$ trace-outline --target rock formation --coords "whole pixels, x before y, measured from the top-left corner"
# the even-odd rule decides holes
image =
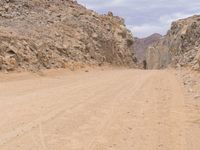
[[[160,43],[163,41],[158,42],[158,43],[148,47],[147,51],[146,52],[146,69],[162,69],[167,67],[171,60],[171,57],[168,50],[168,47],[163,44]]]
[[[9,71],[18,70],[32,70],[56,68],[75,67],[86,65],[102,65],[106,63],[114,65],[120,65],[133,66],[135,58],[132,56],[131,52],[133,48],[133,38],[131,32],[125,27],[124,20],[118,16],[114,16],[110,11],[107,15],[101,15],[80,5],[75,0],[1,0],[0,5],[0,70],[5,70]]]
[[[190,67],[194,69],[199,69],[200,67],[199,61],[200,55],[199,56],[200,50],[200,15],[196,15],[191,17],[173,22],[171,28],[168,32],[166,36],[159,41],[158,43],[154,44],[153,48],[149,47],[147,57],[148,62],[147,63],[150,67],[149,69],[155,68],[159,69],[162,66],[167,66],[168,63],[172,64],[172,66],[177,67]],[[153,55],[148,55],[150,53],[155,53],[157,54],[153,54],[159,56],[159,60],[162,60],[160,61],[156,61],[158,63],[156,64],[152,61],[155,61]],[[158,55],[163,54],[160,56]],[[165,57],[168,56],[168,58]],[[168,59],[167,61],[165,60]]]
[[[139,62],[141,62],[145,60],[145,55],[147,48],[151,45],[152,45],[157,42],[161,39],[162,35],[161,35],[157,33],[153,34],[152,35],[145,38],[134,38],[134,52],[136,57]]]

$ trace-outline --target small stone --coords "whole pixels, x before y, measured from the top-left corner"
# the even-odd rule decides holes
[[[187,90],[189,91],[188,92],[192,93],[193,91],[193,89],[191,88]]]
[[[195,97],[194,95],[194,99],[200,99],[200,95],[196,95]]]

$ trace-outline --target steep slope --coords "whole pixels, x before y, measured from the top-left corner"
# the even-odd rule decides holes
[[[134,66],[133,62],[134,58],[131,53],[133,46],[133,40],[131,32],[126,29],[123,19],[114,15],[110,12],[106,15],[100,15],[91,10],[88,10],[73,0],[25,0],[0,0],[0,7],[0,70],[5,70],[9,71],[16,70],[33,70],[66,67],[80,67],[86,64],[89,65],[102,65],[106,63],[117,65],[125,65]]]
[[[173,22],[171,28],[168,32],[166,36],[153,46],[148,49],[147,58],[147,63],[148,63],[150,67],[148,68],[162,68],[159,66],[164,66],[166,67],[169,62],[174,66],[177,67],[189,67],[198,70],[200,67],[200,15],[196,15],[191,17]],[[156,59],[153,55],[148,55],[151,54],[155,52],[155,55],[159,57],[160,60],[165,60],[163,61],[157,62],[157,64],[153,63]],[[164,54],[162,53],[167,53],[161,56],[160,55],[160,54]],[[165,56],[168,56],[171,55],[171,58],[167,57]],[[166,59],[171,60],[169,61],[165,61]]]
[[[142,62],[145,58],[145,54],[148,47],[153,44],[159,41],[162,36],[163,35],[161,35],[157,33],[153,34],[145,38],[134,38],[134,49],[135,55],[138,60],[138,61]]]

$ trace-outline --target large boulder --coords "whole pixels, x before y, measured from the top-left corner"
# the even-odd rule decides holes
[[[148,47],[148,49],[146,51],[146,61],[147,65],[146,69],[162,69],[167,67],[171,60],[171,56],[168,50],[168,47],[166,46],[162,43],[161,42],[163,41],[160,41],[160,42],[154,45]]]
[[[145,59],[145,55],[148,48],[150,46],[158,42],[162,37],[163,36],[157,33],[156,33],[154,34],[153,34],[147,37],[143,38],[139,38],[135,37],[134,40],[134,55],[137,59],[139,64],[140,63],[143,62]]]

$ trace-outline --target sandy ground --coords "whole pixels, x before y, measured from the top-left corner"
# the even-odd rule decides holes
[[[173,71],[166,70],[162,71],[148,71],[125,69],[115,69],[111,70],[95,70],[87,72],[70,72],[60,71],[46,74],[42,76],[30,74],[22,74],[0,75],[0,150],[199,150],[200,146],[200,114],[199,116],[200,101],[192,101],[185,90],[181,81]]]

